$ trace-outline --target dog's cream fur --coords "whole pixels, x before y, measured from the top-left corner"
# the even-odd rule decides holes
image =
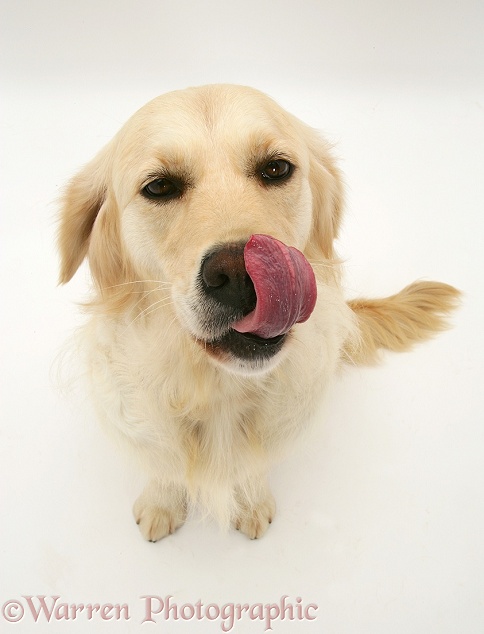
[[[262,536],[274,516],[275,504],[267,484],[267,470],[300,433],[341,361],[363,363],[376,360],[379,348],[403,350],[444,327],[443,316],[454,307],[458,294],[451,286],[433,282],[414,284],[390,299],[344,301],[338,267],[333,247],[342,216],[342,181],[328,145],[316,133],[256,90],[223,84],[170,93],[153,100],[134,115],[108,145],[70,183],[64,196],[59,235],[62,264],[60,282],[67,283],[87,255],[96,289],[89,307],[92,317],[82,333],[93,391],[102,420],[137,454],[150,480],[133,508],[143,536],[155,542],[185,522],[188,502],[197,501],[224,525],[231,523],[252,538]],[[196,281],[202,257],[216,245],[247,240],[251,234],[267,234],[301,250],[314,267],[318,286],[317,306],[308,321],[294,326],[280,353],[266,363],[246,363],[226,352],[216,354],[203,344],[210,336],[210,327],[198,304]],[[190,184],[183,196],[160,205],[139,194],[142,188],[159,170],[186,174]],[[283,186],[263,187],[252,168],[273,155],[288,158],[297,168]]]

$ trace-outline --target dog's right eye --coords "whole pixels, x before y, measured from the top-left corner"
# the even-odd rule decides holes
[[[147,184],[142,190],[142,194],[146,197],[153,200],[159,200],[161,201],[176,198],[182,194],[182,189],[180,185],[167,178],[159,178]]]
[[[294,171],[294,166],[288,161],[284,159],[273,159],[266,164],[260,171],[260,175],[264,183],[270,184],[274,184],[283,182],[290,178],[290,177]]]

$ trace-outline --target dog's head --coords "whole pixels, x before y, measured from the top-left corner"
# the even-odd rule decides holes
[[[98,303],[107,312],[132,310],[143,294],[169,289],[170,307],[160,301],[165,310],[173,310],[173,318],[218,361],[245,371],[269,367],[288,339],[286,331],[271,336],[240,332],[232,326],[256,309],[257,291],[246,269],[245,250],[251,236],[268,236],[301,251],[310,261],[327,262],[333,258],[333,242],[340,224],[342,185],[327,145],[316,133],[258,91],[245,87],[222,85],[190,89],[161,96],[139,110],[92,162],[71,180],[64,197],[59,234],[61,258],[61,284],[70,280],[86,255],[98,290]]]

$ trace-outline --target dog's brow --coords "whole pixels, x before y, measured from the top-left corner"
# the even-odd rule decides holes
[[[281,144],[275,144],[271,142],[258,144],[252,148],[248,156],[247,166],[250,170],[259,168],[262,165],[272,160],[279,159],[285,159],[294,162],[293,152],[288,151],[286,147]]]
[[[182,155],[179,150],[171,152],[167,150],[159,154],[153,160],[146,164],[141,169],[141,174],[140,178],[144,182],[152,177],[165,177],[169,176],[176,177],[188,183],[194,179],[186,157]]]
[[[143,173],[139,180],[139,188],[143,188],[149,183],[158,179],[167,179],[178,182],[179,184],[189,188],[193,186],[193,178],[189,171],[172,168],[167,168],[161,165],[157,168]]]

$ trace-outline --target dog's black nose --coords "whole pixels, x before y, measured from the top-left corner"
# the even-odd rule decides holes
[[[246,270],[244,260],[244,243],[225,245],[209,253],[204,259],[201,266],[201,275],[202,287],[205,294],[224,306],[231,307],[240,311],[245,315],[252,311],[256,305],[256,296],[253,283]]]

